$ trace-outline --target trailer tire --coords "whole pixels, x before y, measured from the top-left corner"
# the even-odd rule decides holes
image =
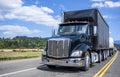
[[[83,66],[82,70],[85,71],[89,70],[90,64],[90,56],[89,52],[86,52],[85,54],[84,67]]]
[[[112,53],[111,54],[111,50],[109,50],[109,57],[111,57]]]
[[[103,50],[102,55],[102,61],[105,61],[105,54]]]
[[[114,54],[112,49],[111,55],[113,55]]]
[[[101,63],[102,59],[102,57],[101,50],[98,54],[98,63]]]

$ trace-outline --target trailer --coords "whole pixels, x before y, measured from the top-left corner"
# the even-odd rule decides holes
[[[102,61],[106,60],[108,56],[109,50],[109,27],[107,23],[106,23],[98,9],[86,9],[88,10],[84,10],[68,11],[63,13],[63,22],[59,24],[59,27],[57,35],[54,36],[49,38],[47,41],[47,44],[43,52],[42,57],[43,64],[45,64],[50,68],[54,68],[57,66],[64,66],[75,67],[79,67],[86,71],[89,69],[90,65],[91,65],[96,62],[100,63]]]
[[[109,37],[109,56],[112,56],[114,53],[114,47],[115,49],[114,44],[114,39],[111,37]]]

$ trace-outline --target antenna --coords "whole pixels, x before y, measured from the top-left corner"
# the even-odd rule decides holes
[[[61,6],[61,21],[62,23],[64,21],[64,17],[63,19],[64,15],[63,8]]]

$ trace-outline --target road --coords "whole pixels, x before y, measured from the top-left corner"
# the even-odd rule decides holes
[[[120,77],[120,51],[116,60],[108,70],[104,76],[105,77]]]
[[[1,61],[0,64],[0,77],[93,77],[104,65],[110,61],[112,57],[107,57],[109,58],[105,61],[101,63],[96,63],[89,69],[90,70],[86,72],[76,68],[62,67],[58,67],[55,69],[50,69],[46,67],[46,66],[41,63],[41,59],[40,58],[28,59],[21,60],[5,61]],[[105,77],[120,77],[120,63],[119,65],[120,59],[120,53],[119,53],[117,58],[107,71],[104,76]]]

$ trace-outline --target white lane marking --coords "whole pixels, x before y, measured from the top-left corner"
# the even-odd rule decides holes
[[[0,77],[5,76],[6,76],[14,74],[23,72],[33,70],[37,68],[35,67],[33,68],[31,68],[22,70],[9,73],[1,74]]]

